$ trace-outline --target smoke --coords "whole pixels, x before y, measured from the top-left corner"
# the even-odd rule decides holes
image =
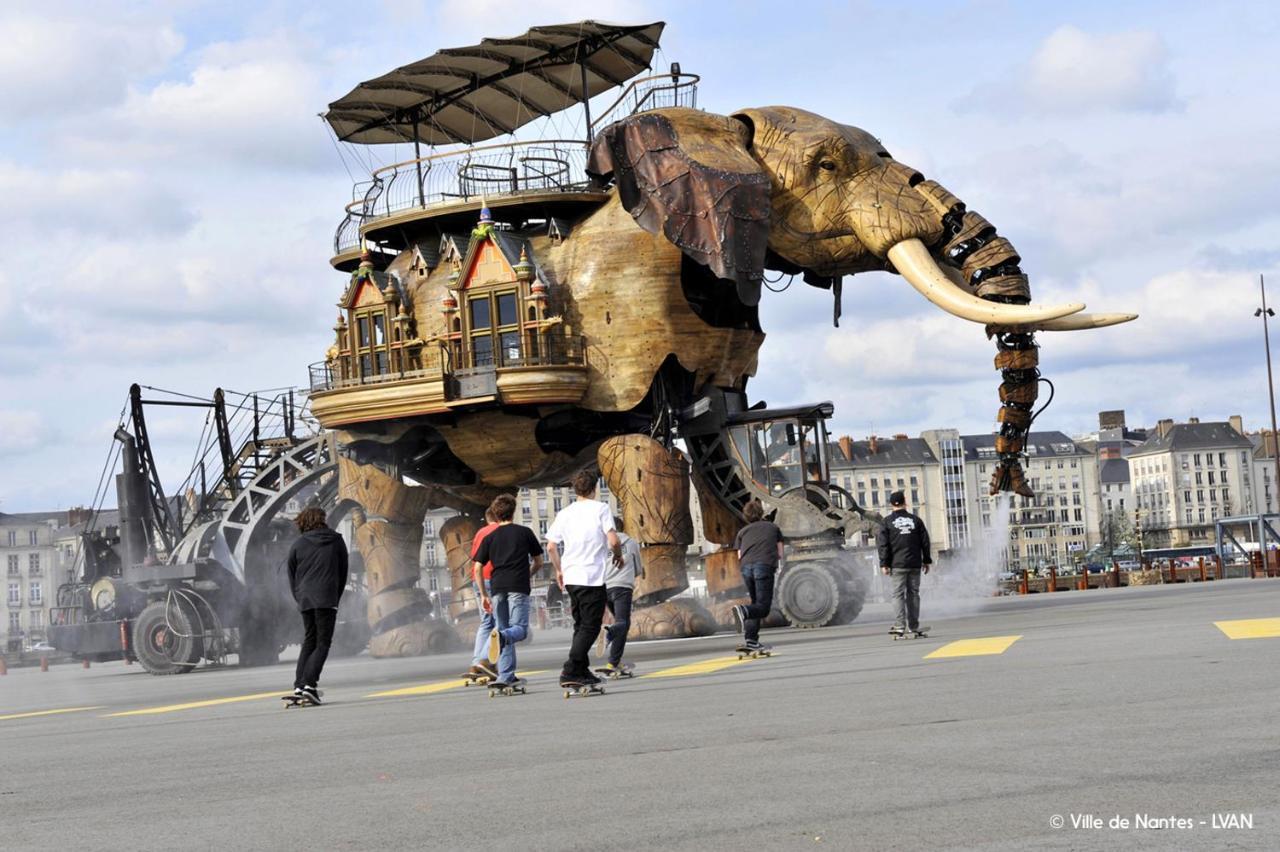
[[[1000,494],[993,499],[992,524],[985,529],[978,525],[979,533],[969,548],[952,552],[936,563],[930,573],[922,578],[921,599],[922,612],[940,616],[956,616],[976,613],[998,592],[1000,573],[1005,570],[1012,502],[1011,495]]]

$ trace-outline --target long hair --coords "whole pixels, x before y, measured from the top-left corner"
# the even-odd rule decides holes
[[[317,529],[324,528],[327,526],[325,513],[321,508],[312,506],[305,509],[297,515],[294,521],[300,533],[305,533]]]

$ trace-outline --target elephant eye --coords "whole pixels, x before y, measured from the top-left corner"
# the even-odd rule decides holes
[[[834,160],[825,159],[819,162],[819,167],[826,171],[834,171],[836,167]]]

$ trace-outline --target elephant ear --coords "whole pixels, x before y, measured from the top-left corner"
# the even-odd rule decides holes
[[[769,232],[770,210],[770,180],[747,149],[749,131],[743,122],[682,107],[639,114],[610,125],[594,140],[586,170],[601,186],[616,181],[620,202],[641,227],[653,234],[660,232],[690,258],[708,267],[719,278],[735,282],[740,301],[751,307],[758,303]]]

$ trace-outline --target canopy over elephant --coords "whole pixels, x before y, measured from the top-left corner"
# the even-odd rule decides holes
[[[938,183],[896,161],[871,133],[795,108],[774,105],[722,116],[677,106],[632,114],[596,133],[586,164],[588,179],[572,193],[514,192],[477,201],[427,205],[381,229],[384,263],[366,255],[343,294],[324,385],[313,394],[312,411],[325,426],[340,429],[349,480],[371,465],[395,474],[380,481],[394,491],[418,482],[431,499],[396,498],[397,507],[454,506],[464,515],[442,532],[450,554],[456,616],[471,610],[468,543],[484,505],[503,490],[563,484],[579,469],[598,467],[621,503],[629,534],[641,542],[645,573],[636,590],[639,629],[658,636],[706,632],[712,624],[698,605],[676,595],[688,587],[683,554],[693,539],[688,507],[689,460],[673,443],[683,437],[692,456],[708,541],[731,545],[749,490],[708,481],[729,463],[698,456],[713,443],[690,440],[709,408],[718,411],[720,429],[747,416],[746,387],[762,344],[761,285],[766,269],[801,275],[808,284],[840,292],[842,276],[875,269],[894,272],[942,310],[981,325],[995,341],[1001,375],[997,466],[990,489],[1030,495],[1020,461],[1040,382],[1035,332],[1095,328],[1134,319],[1132,314],[1085,315],[1082,304],[1035,305],[1012,243]],[[378,618],[400,624],[393,607]]]

